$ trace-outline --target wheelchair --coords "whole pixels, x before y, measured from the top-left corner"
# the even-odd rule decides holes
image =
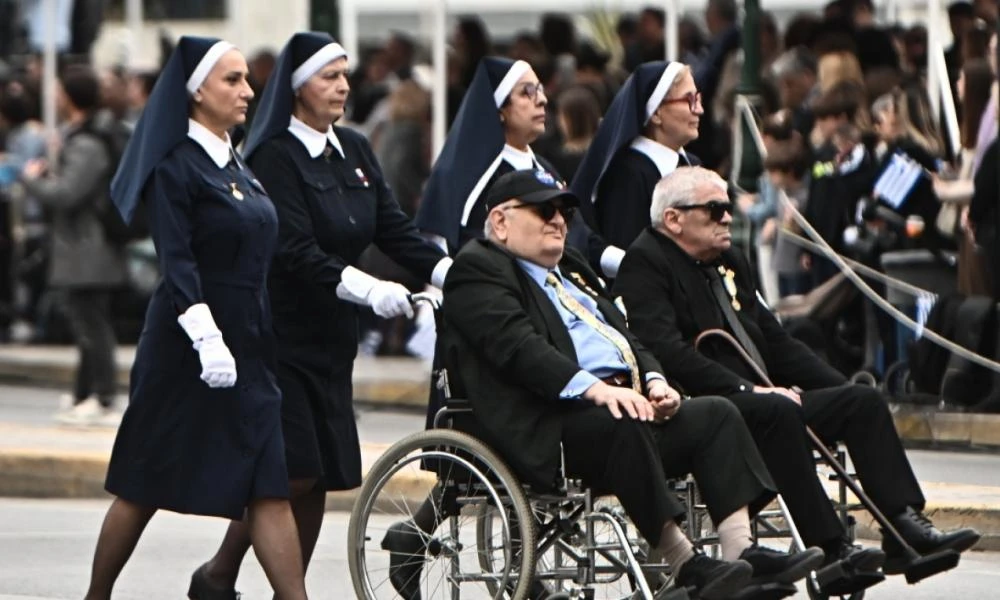
[[[412,558],[422,564],[420,588],[422,598],[563,599],[610,600],[641,599],[682,600],[694,597],[694,590],[673,586],[669,564],[644,564],[648,548],[614,499],[598,498],[578,480],[562,477],[557,492],[541,493],[518,480],[497,453],[464,429],[471,416],[469,401],[452,397],[446,368],[434,369],[434,385],[443,396],[445,405],[434,416],[433,427],[406,437],[388,448],[367,474],[352,511],[348,531],[348,564],[356,596],[363,599],[401,598],[389,579],[390,553],[380,544],[393,524],[409,519],[431,498],[435,525],[429,533],[420,532],[425,550]],[[687,531],[694,544],[712,553],[719,542],[692,478],[674,483],[674,487],[687,506]],[[791,539],[790,551],[803,550],[804,546],[782,504],[775,510],[762,512],[754,521],[755,536]],[[747,598],[762,600],[782,598],[796,592],[794,586],[767,584],[756,587]],[[851,522],[845,487],[842,482],[838,510],[846,522]],[[813,580],[806,585],[812,600],[827,600]],[[439,320],[439,300],[421,297],[432,303]],[[842,598],[863,599],[863,591]]]

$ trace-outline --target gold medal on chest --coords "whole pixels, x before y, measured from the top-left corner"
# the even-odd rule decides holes
[[[725,289],[730,297],[733,308],[738,312],[741,308],[741,304],[737,298],[737,287],[735,283],[735,274],[732,269],[728,269],[723,266],[718,266],[718,273],[722,276]]]
[[[230,185],[232,194],[235,199],[240,201],[244,200],[244,195],[237,187],[237,183],[233,182]]]
[[[582,276],[582,275],[576,272],[572,272],[574,273],[570,273],[570,277],[576,282],[578,287],[584,290],[589,294],[595,297],[599,294],[589,286],[586,281]]]

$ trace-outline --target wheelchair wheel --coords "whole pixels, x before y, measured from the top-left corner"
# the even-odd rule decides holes
[[[582,503],[560,502],[540,503],[534,501],[533,506],[536,535],[536,549],[535,583],[531,590],[531,598],[542,597],[551,600],[562,597],[576,597],[580,589],[587,588],[586,598],[597,600],[621,600],[633,597],[637,588],[619,539],[606,521],[596,520],[593,526],[593,547],[588,543]],[[495,570],[494,563],[504,560],[498,548],[490,546],[490,541],[496,537],[492,531],[497,522],[487,514],[495,508],[483,505],[480,519],[477,525],[477,542],[480,548],[480,559],[483,570]],[[646,547],[634,527],[626,518],[623,511],[612,498],[601,498],[594,502],[594,511],[606,513],[616,520],[629,539],[631,550],[641,563],[645,561]],[[582,568],[593,565],[587,581],[581,581]]]
[[[422,598],[507,598],[521,600],[527,597],[534,573],[535,547],[531,510],[521,485],[495,453],[475,438],[460,432],[440,429],[416,433],[391,446],[373,466],[365,478],[351,514],[348,532],[348,562],[356,597],[371,600],[401,597],[390,580],[390,553],[382,548],[383,540],[391,525],[411,518],[434,489],[436,525],[430,533],[422,533],[424,550],[420,567],[419,586]],[[480,520],[485,507],[491,508],[489,547],[498,549],[488,571],[482,567],[476,525]]]

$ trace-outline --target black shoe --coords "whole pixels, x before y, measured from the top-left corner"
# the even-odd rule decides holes
[[[826,567],[839,562],[845,569],[860,572],[876,572],[883,566],[886,556],[882,550],[875,548],[866,548],[852,544],[848,538],[842,538],[831,545],[824,547],[825,559],[822,566]]]
[[[189,600],[239,600],[240,594],[234,589],[225,589],[212,586],[209,582],[205,570],[207,565],[202,565],[192,574],[188,594]]]
[[[381,543],[381,548],[390,552],[389,578],[393,587],[404,600],[421,600],[420,577],[426,549],[425,535],[411,521],[401,521],[390,526]]]
[[[753,569],[753,578],[755,582],[764,581],[782,583],[793,583],[805,577],[812,571],[819,567],[824,562],[824,553],[820,548],[812,547],[794,554],[788,554],[754,544],[742,552],[739,558],[749,563]]]
[[[982,536],[975,529],[965,528],[946,533],[939,531],[925,515],[909,507],[904,512],[890,520],[892,524],[908,544],[920,555],[927,555],[946,550],[963,552],[976,544]],[[888,574],[899,574],[905,570],[909,562],[902,545],[894,538],[883,531],[882,548],[886,555],[884,571]]]
[[[676,587],[695,587],[699,598],[703,600],[713,600],[727,598],[733,595],[749,584],[753,575],[753,570],[750,564],[743,560],[728,562],[713,559],[697,550],[694,556],[682,565],[676,575],[675,580]]]

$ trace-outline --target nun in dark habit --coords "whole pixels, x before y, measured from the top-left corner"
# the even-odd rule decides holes
[[[487,56],[481,60],[441,152],[431,172],[415,221],[418,229],[430,235],[451,254],[455,254],[468,240],[482,238],[487,211],[485,201],[488,190],[499,177],[511,171],[528,169],[543,170],[562,180],[550,162],[533,153],[530,145],[545,132],[547,98],[538,77],[526,61]],[[609,245],[592,231],[592,208],[586,205],[570,226],[569,243],[585,253],[594,267],[609,277],[615,276],[624,251]]]
[[[363,250],[373,243],[392,259],[434,285],[441,286],[452,260],[442,250],[419,234],[393,196],[367,139],[353,130],[332,125],[343,116],[348,93],[348,55],[327,33],[296,33],[282,51],[265,89],[245,147],[246,158],[275,202],[279,226],[277,251],[268,282],[277,339],[277,380],[283,396],[281,409],[292,505],[307,567],[322,525],[327,491],[354,489],[361,484],[361,454],[353,407],[352,371],[358,346],[358,304],[368,305],[382,318],[413,314],[408,290],[398,283],[378,279],[356,268]],[[207,593],[197,599],[236,598],[234,588],[240,566],[251,541],[246,523],[234,520],[216,556],[194,573],[193,582],[203,581]]]
[[[245,57],[229,43],[214,39],[183,37],[170,57],[135,128],[111,186],[111,198],[128,223],[140,201],[145,205],[163,277],[150,300],[131,375],[130,401],[114,443],[105,489],[115,496],[105,518],[96,547],[87,600],[106,600],[150,518],[158,510],[248,520],[257,555],[278,598],[306,599],[301,554],[290,503],[281,426],[281,395],[275,379],[275,354],[266,278],[279,231],[274,206],[255,176],[232,147],[227,131],[244,122],[252,94]]]
[[[650,208],[653,190],[659,180],[681,166],[700,165],[700,160],[684,151],[684,146],[697,138],[700,118],[704,111],[690,68],[682,63],[657,61],[641,64],[616,95],[571,184],[571,189],[585,206],[587,198],[593,202],[598,233],[610,244],[627,249],[642,230],[651,225]]]

